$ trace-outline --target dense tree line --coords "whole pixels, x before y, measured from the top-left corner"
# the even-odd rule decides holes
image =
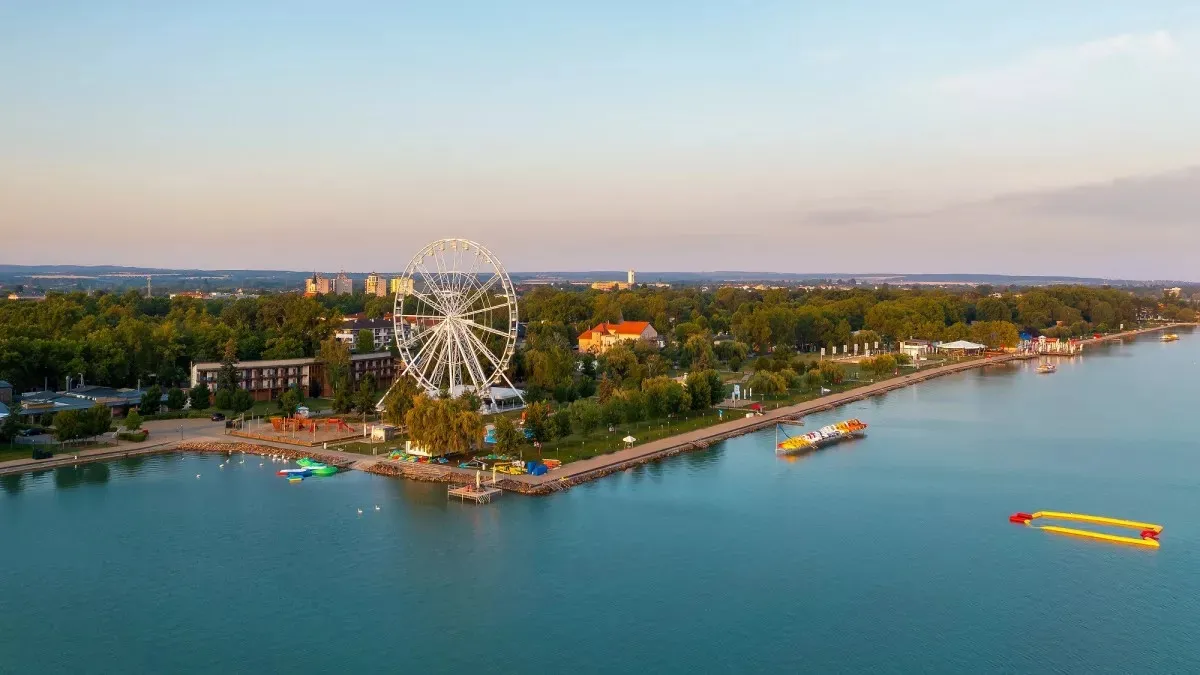
[[[132,290],[122,295],[71,293],[50,295],[42,302],[0,301],[0,378],[10,381],[18,392],[42,387],[44,382],[53,387],[64,387],[66,378],[117,387],[156,383],[166,390],[188,382],[190,364],[201,361],[222,361],[230,342],[235,359],[288,358],[312,356],[340,322],[341,311],[297,294],[282,294],[250,299],[207,301],[188,298],[144,298]]]
[[[1137,295],[1126,290],[1077,286],[1056,286],[996,291],[985,286],[960,291],[883,288],[828,289],[644,288],[610,292],[542,287],[521,296],[521,319],[527,323],[527,341],[514,360],[509,375],[526,386],[534,399],[546,398],[565,403],[592,396],[603,387],[640,391],[641,381],[665,375],[669,370],[704,371],[720,365],[737,370],[750,358],[783,349],[803,353],[837,346],[886,344],[909,338],[943,340],[968,339],[995,347],[1012,346],[1020,332],[1064,337],[1131,325],[1147,317],[1193,320],[1195,311],[1177,298]],[[393,297],[333,294],[310,299],[294,293],[225,300],[146,298],[131,290],[123,294],[51,293],[43,302],[0,301],[0,375],[19,391],[64,385],[67,377],[112,386],[157,385],[170,396],[168,409],[181,402],[174,389],[185,385],[193,362],[293,358],[324,354],[331,359],[334,391],[321,393],[336,398],[339,411],[357,408],[368,396],[339,376],[349,350],[334,350],[330,338],[343,315],[357,312],[380,318],[393,309]],[[642,320],[650,322],[667,343],[662,351],[642,346],[614,349],[600,359],[582,358],[573,350],[579,333],[601,321]],[[204,401],[204,392],[187,392],[193,408]],[[364,333],[358,341],[360,350],[373,349]],[[232,402],[234,384],[230,381],[223,388]]]
[[[632,320],[648,321],[670,342],[664,357],[684,367],[697,360],[705,367],[713,359],[712,336],[730,335],[734,340],[716,345],[718,359],[737,364],[751,351],[761,353],[785,347],[807,353],[852,344],[892,343],[909,338],[936,340],[969,339],[995,347],[1012,346],[1020,333],[1069,336],[1112,330],[1150,316],[1184,320],[1194,320],[1194,311],[1179,299],[1143,295],[1108,287],[1054,286],[998,292],[985,286],[959,291],[891,288],[886,286],[875,289],[772,289],[763,291],[724,287],[711,292],[695,287],[665,290],[644,288],[614,292],[584,291],[546,287],[532,291],[522,299],[522,315],[542,334],[560,335],[568,345],[584,329],[603,321]],[[526,364],[536,380],[544,379]]]

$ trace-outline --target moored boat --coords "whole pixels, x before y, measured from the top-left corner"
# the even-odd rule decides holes
[[[1043,363],[1037,367],[1037,372],[1040,374],[1048,374],[1056,372],[1056,365],[1049,363]]]
[[[1166,342],[1171,342],[1176,341],[1180,338],[1177,334],[1172,333],[1168,333],[1161,336],[1159,341]]]
[[[851,419],[823,427],[815,431],[800,435],[787,438],[777,443],[776,454],[783,455],[801,454],[819,449],[819,448],[852,438],[860,438],[864,436],[868,425],[857,419]]]

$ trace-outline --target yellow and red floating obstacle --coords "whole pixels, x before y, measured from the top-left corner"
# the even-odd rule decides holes
[[[1109,542],[1156,548],[1160,547],[1159,536],[1163,529],[1162,525],[1092,515],[1049,511],[1039,511],[1032,513],[1017,512],[1009,517],[1010,522],[1025,525],[1053,533],[1089,538]],[[1052,525],[1033,525],[1032,521],[1041,519],[1083,522],[1114,527],[1134,529],[1140,531],[1139,537],[1133,537]]]

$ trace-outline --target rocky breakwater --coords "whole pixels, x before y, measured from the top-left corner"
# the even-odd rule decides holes
[[[471,482],[471,478],[456,471],[446,465],[423,463],[390,461],[382,460],[362,468],[362,470],[379,475],[391,477],[403,478],[426,482],[456,483],[465,485]]]

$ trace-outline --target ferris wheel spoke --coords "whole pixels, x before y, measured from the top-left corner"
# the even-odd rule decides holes
[[[470,331],[466,331],[469,337],[475,346],[476,350],[483,354],[491,363],[496,370],[496,373],[503,375],[504,367],[499,360],[497,360],[491,349],[487,347],[480,338]]]
[[[410,366],[414,364],[420,368],[421,361],[421,357],[430,346],[437,343],[442,336],[443,330],[439,327],[432,330],[423,332],[423,335],[431,336],[417,352],[412,358],[410,362]],[[412,345],[408,345],[410,349]]]
[[[497,273],[492,276],[488,281],[482,284],[478,288],[466,303],[464,303],[464,307],[471,307],[482,298],[484,297],[488,290],[490,288],[495,285],[496,282],[501,280],[501,275]]]
[[[483,387],[483,373],[477,357],[474,353],[474,349],[469,340],[463,333],[467,332],[465,328],[453,327],[458,339],[454,340],[461,355],[468,374],[473,382],[476,392],[481,394]],[[470,351],[468,354],[468,347]]]
[[[437,299],[413,288],[408,290],[408,294],[413,296],[436,311],[444,313],[445,309],[437,300]],[[428,279],[426,284],[429,284]]]
[[[462,313],[458,315],[461,319],[467,317],[484,312],[501,309],[506,309],[510,306],[506,303],[504,304],[496,305],[482,308]]]
[[[502,337],[507,340],[510,336],[510,333],[502,331],[483,325],[471,320],[464,319],[463,323],[471,327],[479,329]]]

